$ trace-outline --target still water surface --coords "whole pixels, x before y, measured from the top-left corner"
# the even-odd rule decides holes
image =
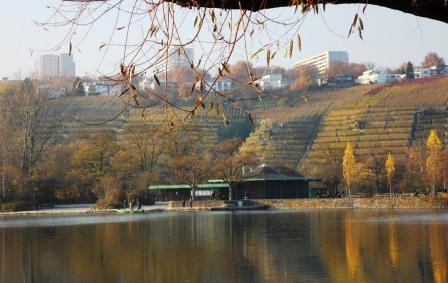
[[[209,213],[163,213],[135,216],[124,216],[9,218],[0,219],[0,282],[37,282],[50,283],[73,282],[170,282],[386,282],[448,282],[448,210],[309,210],[291,212]]]

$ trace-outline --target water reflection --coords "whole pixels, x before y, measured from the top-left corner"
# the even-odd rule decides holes
[[[0,229],[1,245],[1,282],[216,282],[448,282],[448,221],[433,221],[429,223],[408,220],[423,211],[332,210],[297,212],[232,214],[224,213],[213,214],[201,213],[149,215],[123,222],[123,218],[109,219],[105,223],[59,226],[19,227],[13,222],[3,221]],[[426,211],[425,215],[436,215],[435,219],[444,219],[446,212]],[[66,218],[65,223],[73,223],[74,219]],[[395,221],[405,216],[407,221]]]

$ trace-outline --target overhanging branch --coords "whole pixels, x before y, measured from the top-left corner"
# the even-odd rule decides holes
[[[427,18],[437,20],[448,24],[448,0],[338,0],[334,1],[322,0],[246,0],[239,1],[233,0],[173,0],[173,2],[183,7],[199,7],[233,9],[241,9],[256,11],[266,9],[290,6],[294,3],[304,3],[305,5],[330,4],[338,5],[339,4],[364,4],[380,6]],[[108,0],[64,0],[62,1],[75,2],[104,2]]]

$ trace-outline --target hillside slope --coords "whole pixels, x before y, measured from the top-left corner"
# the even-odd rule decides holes
[[[448,112],[446,107],[448,103],[448,78],[429,78],[393,84],[358,86],[352,88],[332,90],[317,90],[299,93],[288,91],[283,91],[271,97],[265,97],[263,101],[254,101],[250,106],[256,124],[252,129],[246,116],[237,111],[225,110],[230,121],[230,125],[225,125],[221,116],[202,110],[197,112],[195,119],[185,119],[184,112],[171,110],[169,116],[162,108],[156,108],[143,110],[129,109],[123,110],[123,101],[116,97],[83,97],[66,99],[67,106],[66,117],[62,131],[66,141],[89,135],[101,129],[111,129],[118,132],[128,124],[148,123],[159,126],[163,126],[170,122],[168,116],[176,118],[175,124],[189,123],[201,132],[208,146],[214,146],[224,139],[238,136],[246,140],[241,149],[255,151],[258,161],[273,165],[297,169],[306,174],[311,168],[323,163],[328,152],[340,155],[347,142],[351,142],[358,160],[366,159],[373,154],[384,155],[391,151],[399,162],[404,161],[409,145],[423,144],[430,129],[436,129],[442,141],[446,140]],[[286,97],[290,106],[284,106]]]
[[[342,157],[344,147],[349,141],[354,148],[357,160],[364,161],[373,155],[383,158],[387,153],[391,152],[400,164],[405,161],[406,153],[409,146],[424,143],[428,134],[431,129],[436,129],[443,143],[447,132],[448,78],[429,78],[393,84],[362,86],[331,91],[315,91],[307,94],[307,101],[299,101],[295,107],[283,107],[275,109],[266,109],[255,114],[257,118],[270,121],[271,125],[269,132],[276,132],[271,128],[278,128],[279,123],[286,122],[299,125],[311,115],[318,115],[322,118],[310,130],[314,133],[305,153],[300,150],[295,151],[292,146],[288,156],[303,155],[295,168],[302,173],[307,174],[314,168],[326,162],[330,153]],[[272,138],[274,142],[265,143],[266,136],[255,139],[258,133],[254,132],[248,140],[249,145],[245,145],[245,150],[252,146],[264,160],[273,164],[282,164],[288,150],[288,143],[293,144],[297,141],[293,134],[288,137],[288,132],[282,133],[283,138]],[[300,131],[300,126],[289,128],[289,132]],[[276,139],[283,141],[281,146],[274,146]],[[294,163],[286,161],[289,165]]]

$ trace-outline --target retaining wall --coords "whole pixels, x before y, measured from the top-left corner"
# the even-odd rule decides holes
[[[266,205],[271,208],[286,209],[318,208],[448,208],[448,198],[417,197],[419,198],[354,198],[332,199],[292,199],[278,200],[274,199],[266,200],[257,200],[258,203]]]
[[[203,200],[199,201],[193,201],[192,206],[192,208],[197,209],[207,209],[211,207],[220,207],[224,205],[224,200]],[[181,201],[170,201],[168,207],[170,209],[179,209],[190,208],[190,206],[189,201],[185,201],[185,206],[183,206],[183,202]]]
[[[252,200],[255,204],[268,206],[269,208],[280,209],[303,209],[316,208],[320,209],[327,208],[407,208],[448,208],[448,198],[418,197],[408,197],[406,198],[353,198],[331,199],[266,199]],[[218,207],[223,206],[224,201],[197,201],[193,202],[193,209],[207,209],[211,207]],[[169,209],[183,209],[182,202],[178,201],[169,202]],[[189,208],[189,202],[186,202],[184,207]]]

